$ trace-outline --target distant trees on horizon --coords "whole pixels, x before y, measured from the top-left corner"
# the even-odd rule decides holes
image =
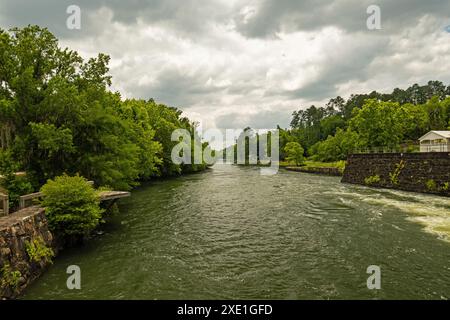
[[[325,106],[321,107],[312,106],[306,109],[295,111],[292,116],[291,127],[279,134],[283,137],[280,143],[280,149],[287,143],[293,141],[300,143],[306,151],[306,155],[320,161],[331,161],[344,160],[351,151],[374,148],[397,148],[403,143],[411,143],[430,130],[446,130],[450,128],[450,87],[439,81],[429,81],[427,85],[422,86],[415,84],[405,90],[397,88],[390,94],[379,93],[375,91],[368,94],[352,94],[346,102],[341,96],[329,100]]]

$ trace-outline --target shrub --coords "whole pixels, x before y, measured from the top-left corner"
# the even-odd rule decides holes
[[[12,288],[14,291],[18,287],[20,279],[22,275],[20,271],[16,270],[17,271],[12,271],[10,266],[9,264],[5,264],[0,270],[0,276],[1,274],[0,283],[1,288],[6,286]]]
[[[406,152],[409,153],[413,153],[418,152],[420,151],[420,147],[417,145],[408,145],[406,149]]]
[[[435,191],[437,189],[437,185],[435,181],[433,179],[429,179],[426,183],[426,187],[428,191]]]
[[[48,219],[50,229],[59,235],[78,236],[86,235],[98,225],[101,219],[102,210],[99,205],[99,199],[94,189],[85,178],[78,176],[72,176],[65,175],[54,178],[54,180],[50,180],[41,188],[41,192],[45,195],[42,204],[46,209],[46,215]]]
[[[52,263],[51,259],[54,257],[54,253],[52,249],[47,246],[46,245],[44,241],[41,237],[39,237],[29,242],[27,241],[25,244],[26,250],[29,257],[31,261],[39,263],[39,262],[43,261],[46,263]]]
[[[366,177],[364,181],[366,185],[372,185],[380,182],[381,180],[380,176],[379,175],[376,175],[372,176]]]
[[[449,182],[445,182],[443,186],[442,187],[443,192],[444,191],[448,191],[450,186],[450,183]]]
[[[396,165],[396,167],[394,171],[395,172],[389,173],[390,179],[393,185],[397,185],[399,184],[399,180],[398,179],[401,172],[405,166],[405,162],[406,161],[402,160]]]
[[[345,170],[346,162],[345,160],[342,160],[335,162],[335,166],[341,170],[343,171]]]

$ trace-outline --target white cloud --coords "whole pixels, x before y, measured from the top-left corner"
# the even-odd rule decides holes
[[[202,120],[205,127],[223,127],[229,125],[264,127],[280,125],[287,127],[293,110],[322,102],[337,95],[347,96],[352,93],[368,92],[373,90],[390,91],[397,86],[406,87],[414,83],[437,79],[449,83],[450,34],[443,29],[450,22],[441,16],[449,6],[448,1],[434,0],[427,2],[401,0],[394,2],[380,1],[383,30],[367,31],[365,24],[367,3],[353,0],[344,2],[330,1],[267,0],[263,1],[209,1],[201,6],[195,1],[135,1],[130,6],[120,1],[81,1],[83,22],[81,33],[69,32],[65,29],[64,11],[47,0],[42,2],[40,7],[33,7],[35,2],[0,0],[2,25],[37,23],[46,24],[60,37],[62,45],[71,47],[86,57],[94,56],[99,52],[108,53],[112,59],[110,64],[114,90],[118,90],[126,97],[151,98],[180,108],[195,120]]]

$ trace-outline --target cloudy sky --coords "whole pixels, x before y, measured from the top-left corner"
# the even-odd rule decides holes
[[[0,27],[5,28],[35,24],[48,27],[60,40],[62,46],[69,46],[87,58],[103,51],[111,56],[112,89],[120,91],[124,97],[149,98],[180,108],[190,117],[203,122],[203,127],[234,128],[249,126],[259,128],[288,127],[292,111],[314,104],[319,105],[338,95],[346,98],[352,93],[363,93],[375,90],[390,92],[395,87],[405,88],[414,83],[423,84],[432,79],[450,84],[450,32],[445,29],[450,23],[450,0],[381,0],[376,2],[361,0],[203,0],[131,0],[91,1],[61,0],[0,0]],[[67,7],[73,4],[81,7],[81,30],[70,30],[66,27]],[[366,27],[367,9],[373,3],[381,8],[381,30],[370,30]]]

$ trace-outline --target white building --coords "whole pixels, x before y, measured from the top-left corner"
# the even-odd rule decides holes
[[[420,152],[450,152],[450,131],[431,131],[419,138],[420,144]]]

